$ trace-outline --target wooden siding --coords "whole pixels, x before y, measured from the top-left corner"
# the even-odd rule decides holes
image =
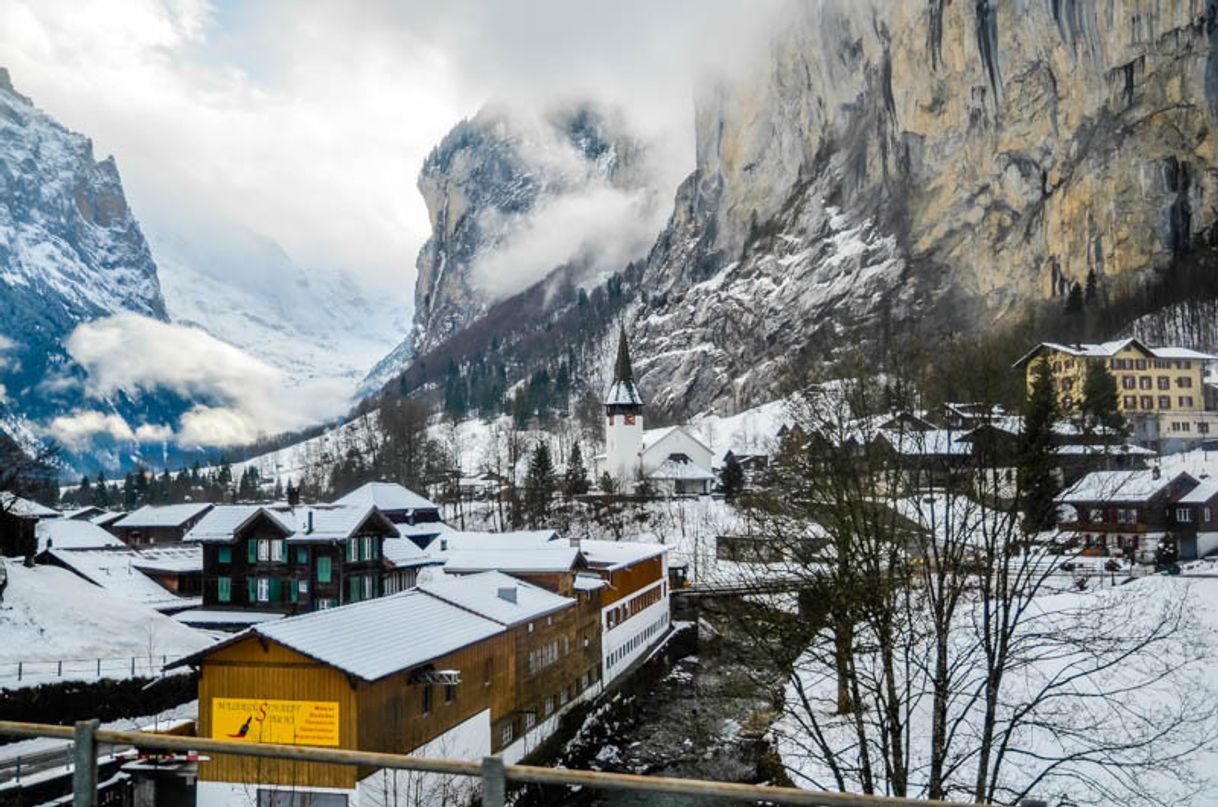
[[[656,556],[629,567],[610,572],[600,572],[609,583],[609,587],[602,591],[602,607],[606,607],[617,601],[628,597],[640,590],[661,580],[663,571],[662,556]]]
[[[218,697],[339,702],[340,748],[357,749],[357,715],[355,689],[348,677],[335,669],[273,642],[262,643],[255,636],[211,653],[202,663],[199,685],[199,734],[205,737],[211,737],[212,700]],[[199,763],[200,780],[289,786],[353,788],[357,780],[355,768],[348,766],[216,755],[211,761]]]

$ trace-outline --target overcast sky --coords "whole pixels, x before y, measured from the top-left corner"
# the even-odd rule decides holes
[[[231,218],[279,242],[300,266],[344,269],[370,288],[411,289],[415,255],[428,234],[427,216],[414,184],[422,159],[452,126],[493,96],[521,104],[541,104],[565,97],[591,97],[621,106],[633,127],[663,144],[666,158],[683,172],[692,167],[692,84],[707,69],[723,69],[763,21],[764,4],[731,0],[619,0],[605,5],[566,0],[354,2],[155,0],[0,0],[0,63],[10,68],[15,86],[71,128],[93,137],[98,155],[115,154],[133,207],[147,228],[181,231],[214,215]]]

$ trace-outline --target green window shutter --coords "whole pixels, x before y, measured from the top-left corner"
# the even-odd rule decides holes
[[[257,562],[257,542],[253,539],[247,540],[248,562],[252,564]]]
[[[317,578],[320,583],[331,583],[331,558],[327,556],[317,557]]]
[[[218,562],[227,564],[231,562],[232,551],[230,546],[222,546],[218,548]]]
[[[273,577],[269,579],[268,594],[268,601],[272,603],[277,603],[281,601],[281,580],[277,577]]]
[[[257,578],[253,577],[248,577],[247,580],[248,603],[255,603],[257,600]]]
[[[300,564],[308,564],[308,551],[307,547],[299,546],[301,547],[297,547],[297,562]]]
[[[360,578],[356,577],[348,577],[348,601],[353,603],[359,601],[359,586]]]
[[[217,598],[219,602],[226,603],[231,602],[231,578],[227,577],[221,577],[217,579]]]
[[[299,583],[296,579],[288,579],[289,591],[289,598],[291,603],[298,603]]]

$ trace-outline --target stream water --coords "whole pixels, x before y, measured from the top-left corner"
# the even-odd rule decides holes
[[[732,620],[704,612],[699,622],[682,628],[665,647],[614,692],[604,696],[582,715],[574,716],[583,723],[569,728],[564,745],[536,763],[595,770],[749,783],[774,782],[782,775],[768,744],[762,738],[775,712],[774,690],[781,676],[758,665],[746,651],[749,637],[737,635]],[[551,807],[555,805],[631,807],[642,805],[681,807],[704,804],[730,804],[727,800],[533,786],[517,795],[517,807]]]

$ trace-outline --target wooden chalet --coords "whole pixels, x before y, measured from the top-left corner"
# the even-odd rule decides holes
[[[37,548],[36,530],[39,522],[60,517],[59,513],[34,501],[22,498],[10,493],[0,493],[0,556],[13,557],[22,557],[36,554]]]
[[[169,505],[146,505],[109,524],[107,528],[127,545],[136,547],[160,544],[176,544],[182,542],[186,535],[214,506],[208,503],[188,503]]]
[[[1153,551],[1175,526],[1174,505],[1181,497],[1198,487],[1199,481],[1184,472],[1171,476],[1161,474],[1158,469],[1134,471],[1102,471],[1089,473],[1057,497],[1055,501],[1072,509],[1075,515],[1059,526],[1082,546],[1083,554],[1094,555],[1112,554],[1137,557],[1143,560],[1146,553]]]
[[[439,506],[420,495],[396,483],[370,482],[359,487],[335,501],[336,505],[359,507],[374,507],[393,523],[401,525],[434,524],[441,522],[441,515]]]

